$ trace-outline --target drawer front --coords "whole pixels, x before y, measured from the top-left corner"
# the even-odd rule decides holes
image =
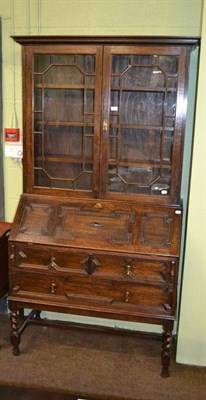
[[[53,247],[47,248],[46,249],[42,246],[18,244],[19,245],[10,245],[10,257],[12,258],[14,267],[24,270],[45,271],[52,271],[61,274],[67,274],[73,276],[83,276],[93,275],[95,279],[104,279],[117,280],[120,282],[154,284],[168,284],[174,286],[177,280],[178,264],[176,259],[168,258],[161,259],[143,258],[132,257],[97,253],[88,253],[84,251],[69,251]]]
[[[72,277],[68,275],[59,275],[56,273],[49,274],[36,272],[16,272],[13,278],[13,289],[10,294],[18,299],[18,296],[23,297],[31,301],[37,299],[40,301],[47,301],[52,304],[64,304],[68,308],[76,307],[86,309],[91,309],[96,308],[105,309],[109,312],[114,312],[121,309],[124,314],[131,311],[138,313],[138,311],[156,315],[173,315],[174,311],[174,298],[173,293],[169,285],[134,284],[133,282],[122,282],[107,280],[99,281],[90,276],[84,278],[76,277]]]

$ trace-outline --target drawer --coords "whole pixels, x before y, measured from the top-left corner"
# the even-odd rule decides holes
[[[59,273],[64,273],[81,276],[93,275],[97,279],[106,279],[132,282],[139,283],[163,284],[164,283],[172,285],[176,283],[178,266],[177,260],[171,258],[157,259],[137,257],[133,257],[96,253],[90,253],[82,251],[71,250],[69,251],[53,247],[46,249],[42,246],[18,244],[14,246],[10,246],[11,250],[11,257],[13,257],[15,267],[26,270],[32,270],[51,271]]]
[[[63,304],[69,307],[76,307],[89,309],[95,307],[99,309],[99,307],[107,308],[111,311],[115,311],[115,309],[122,309],[124,313],[132,309],[138,311],[144,310],[144,312],[167,314],[172,315],[175,306],[173,292],[169,286],[165,285],[157,285],[137,284],[127,282],[123,283],[108,280],[100,281],[94,279],[94,277],[88,276],[85,278],[73,277],[66,275],[49,274],[36,272],[31,273],[27,272],[17,272],[13,278],[13,289],[10,294],[18,300],[18,297],[25,297],[30,301],[38,299],[39,303],[42,301],[48,301],[54,304]]]

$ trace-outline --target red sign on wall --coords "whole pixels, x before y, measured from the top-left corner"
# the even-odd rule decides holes
[[[8,142],[18,142],[19,140],[19,133],[20,133],[18,128],[6,128],[4,129],[5,137],[5,141]]]

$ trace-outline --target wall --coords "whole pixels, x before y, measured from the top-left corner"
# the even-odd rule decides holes
[[[0,13],[2,17],[3,77],[3,96],[4,100],[3,127],[10,127],[12,116],[16,112],[18,127],[22,128],[21,95],[21,67],[20,46],[14,43],[9,35],[33,35],[37,34],[48,35],[60,34],[83,35],[108,35],[112,34],[123,35],[149,35],[194,36],[199,35],[200,31],[201,0],[144,0],[95,0],[0,0]],[[5,195],[6,203],[5,218],[9,221],[13,220],[19,197],[22,191],[22,176],[21,165],[5,158],[4,162],[5,180]]]
[[[185,363],[191,363],[206,366],[206,244],[206,145],[206,44],[206,2],[204,6],[202,29],[202,37],[200,61],[199,77],[197,101],[194,144],[189,204],[186,241],[182,294],[182,298],[180,312],[180,318],[178,338],[178,344],[177,361]]]
[[[4,189],[3,170],[3,139],[0,134],[0,220],[4,220]],[[2,82],[2,60],[1,41],[1,19],[0,21],[0,82]],[[2,86],[0,86],[0,131],[2,128]]]
[[[21,63],[20,46],[14,43],[9,35],[66,35],[135,35],[196,36],[200,35],[200,28],[202,0],[84,0],[0,0],[0,13],[2,17],[3,57],[3,98],[4,102],[3,121],[3,127],[10,126],[12,115],[16,113],[18,126],[22,127],[21,106],[22,102],[21,93]],[[12,221],[14,216],[19,197],[22,191],[22,173],[21,166],[10,160],[4,158],[6,218],[8,221]],[[150,327],[140,324],[139,329],[151,329]],[[115,321],[105,321],[105,323],[114,325]],[[198,151],[195,155],[197,164],[199,160]],[[188,309],[192,306],[189,300],[187,305]],[[127,322],[127,327],[135,327]],[[102,323],[102,321],[95,321],[95,323]],[[190,224],[194,222],[192,217]],[[192,357],[189,362],[193,363]],[[198,331],[195,336],[198,337]],[[182,329],[184,330],[184,323]]]

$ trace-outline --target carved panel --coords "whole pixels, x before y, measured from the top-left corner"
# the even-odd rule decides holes
[[[126,258],[121,258],[121,263],[119,260],[119,265],[121,265],[122,273],[122,278],[129,278],[137,282],[142,282],[149,284],[158,283],[170,285],[174,285],[177,271],[176,261],[169,261],[149,260],[145,260],[134,258],[128,257]],[[113,262],[113,264],[118,272],[118,265],[116,266]]]
[[[27,206],[26,206],[24,210],[19,228],[19,232],[21,233],[35,235],[49,235],[51,231],[51,225],[52,217],[54,212],[54,208],[46,204],[39,204],[31,203]]]
[[[143,242],[145,244],[144,245],[156,247],[154,246],[160,246],[164,247],[170,245],[171,243],[171,228],[173,220],[173,219],[167,216],[163,215],[149,214],[147,214],[141,218],[139,237],[139,240]]]
[[[100,265],[101,265],[99,261],[94,255],[91,254],[85,258],[81,261],[81,263],[83,266],[88,275],[92,275]]]
[[[111,243],[130,244],[132,237],[132,228],[135,218],[135,212],[129,212],[116,211],[108,212],[101,212],[93,210],[88,211],[86,210],[82,210],[81,207],[65,207],[59,207],[58,219],[59,221],[56,231],[56,237],[61,238],[74,240],[84,238],[87,240],[90,239],[96,242],[102,241]]]

